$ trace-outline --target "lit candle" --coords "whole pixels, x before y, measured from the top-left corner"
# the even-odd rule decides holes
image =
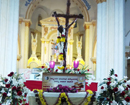
[[[79,61],[75,60],[74,63],[74,68],[78,68],[79,64]]]
[[[49,64],[50,68],[52,68],[53,69],[55,65],[55,62],[54,61],[50,61]]]

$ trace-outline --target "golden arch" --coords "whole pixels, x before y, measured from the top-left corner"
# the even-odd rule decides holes
[[[53,33],[57,33],[57,30],[53,30],[47,35],[47,39],[51,38],[50,37]]]
[[[75,3],[82,13],[84,17],[84,20],[85,22],[89,22],[90,20],[89,14],[86,6],[83,2],[82,0],[72,0],[73,3]],[[34,10],[37,8],[40,3],[41,2],[44,0],[33,0],[28,7],[28,8],[26,12],[25,19],[31,19],[31,16]]]

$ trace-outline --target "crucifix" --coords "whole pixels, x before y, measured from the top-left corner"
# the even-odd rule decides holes
[[[58,17],[62,17],[66,19],[65,30],[65,39],[63,52],[63,56],[64,60],[63,65],[64,66],[63,73],[65,73],[66,64],[66,60],[67,46],[68,30],[71,26],[71,24],[72,26],[75,21],[76,23],[77,18],[83,19],[83,15],[82,14],[76,15],[75,14],[73,15],[70,14],[70,4],[71,6],[70,0],[67,0],[67,7],[66,14],[57,14],[55,11],[52,16],[55,17],[58,25],[58,29],[61,34],[63,32],[63,28],[60,24],[58,18]],[[75,18],[73,22],[70,24],[69,23],[69,19],[71,18]]]

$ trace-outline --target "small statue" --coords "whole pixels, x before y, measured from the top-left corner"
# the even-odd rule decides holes
[[[31,45],[32,49],[32,55],[30,56],[35,57],[36,57],[36,53],[37,43],[37,33],[34,39],[33,34],[31,34],[32,38],[31,43],[32,47]]]
[[[82,43],[82,35],[79,42],[78,37],[77,38],[77,51],[78,57],[81,57]]]

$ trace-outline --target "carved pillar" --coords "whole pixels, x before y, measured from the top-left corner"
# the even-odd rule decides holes
[[[46,62],[49,63],[50,59],[50,58],[49,55],[50,57],[49,52],[49,45],[50,41],[48,40],[46,40],[46,56],[45,54],[46,58]]]
[[[19,8],[19,0],[0,0],[0,38],[1,36],[0,41],[0,75],[5,76],[3,77],[7,77],[7,74],[11,72],[11,71],[16,72],[17,56],[17,46],[18,30]]]
[[[85,65],[88,66],[89,64],[89,42],[90,32],[90,28],[91,22],[86,22],[84,23],[85,33]]]
[[[98,1],[97,8],[97,14],[98,12],[97,19],[97,66],[96,77],[99,81],[103,80],[103,78],[108,76],[111,68],[112,69],[113,68],[118,75],[119,78],[122,79],[124,74],[125,69],[124,60],[125,62],[124,49],[124,0],[107,0],[105,3],[105,0],[96,0]]]
[[[70,40],[68,40],[68,45],[67,58],[68,58],[67,61],[67,65],[68,65],[72,66],[73,60],[73,44],[74,40],[72,39]]]
[[[28,58],[29,48],[29,30],[31,23],[31,21],[27,19],[24,19],[25,26],[25,30],[24,41],[24,57],[23,55],[24,59],[24,68],[27,68],[27,64],[28,60],[29,56]]]
[[[45,47],[45,41],[44,37],[42,37],[41,42],[42,42],[41,49],[41,64],[44,65],[45,61],[46,48]]]

